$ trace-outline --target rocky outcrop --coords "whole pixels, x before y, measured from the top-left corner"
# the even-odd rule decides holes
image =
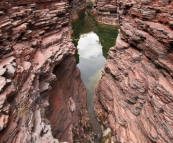
[[[66,141],[70,143],[74,142],[77,143],[85,143],[89,142],[90,143],[92,142],[90,133],[91,129],[87,111],[86,108],[86,90],[82,80],[81,80],[80,76],[80,72],[78,68],[76,68],[76,63],[74,57],[67,57],[60,65],[56,66],[55,70],[53,71],[55,72],[57,76],[57,80],[53,83],[52,88],[48,94],[50,97],[49,103],[51,103],[51,104],[48,109],[47,116],[49,120],[52,127],[52,132],[53,136],[57,138],[61,141]]]
[[[45,142],[73,142],[73,135],[76,141],[90,141],[89,132],[90,126],[86,109],[86,91],[80,77],[80,73],[76,66],[73,56],[75,48],[70,39],[70,6],[68,1],[44,0],[22,0],[18,1],[8,0],[2,0],[0,3],[0,65],[0,142],[5,143],[10,143],[31,142],[36,143]]]
[[[118,19],[117,6],[117,2],[116,0],[112,0],[106,1],[108,0],[96,0],[94,5],[93,7],[93,11],[97,14],[97,18],[98,22],[102,22],[106,24],[114,25],[118,25]]]
[[[172,23],[173,19],[172,15],[173,11],[173,2],[170,0],[140,0],[142,1],[132,0],[130,1],[118,0],[120,20],[120,31],[116,42],[116,46],[110,49],[108,58],[103,71],[102,76],[96,89],[97,97],[95,101],[95,109],[97,118],[103,126],[104,133],[103,140],[126,143],[172,143],[173,141],[173,97],[173,50],[172,46],[173,36],[173,30]]]

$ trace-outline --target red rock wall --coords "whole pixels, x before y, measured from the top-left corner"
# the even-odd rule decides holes
[[[17,143],[21,142],[26,143],[54,142],[63,141],[73,142],[73,134],[75,139],[88,141],[91,137],[88,137],[90,127],[86,110],[86,92],[80,77],[80,73],[75,64],[74,56],[75,48],[70,39],[70,6],[68,1],[42,0],[43,1],[34,0],[20,1],[4,0],[0,2],[0,84],[0,143]],[[79,136],[79,128],[84,129]],[[80,117],[85,117],[83,121],[78,120]],[[85,137],[82,133],[86,133]],[[74,91],[70,93],[69,91]]]
[[[88,116],[88,113],[86,109],[86,90],[82,80],[81,80],[80,76],[80,72],[78,68],[76,68],[76,63],[74,57],[68,57],[59,65],[54,69],[56,76],[57,74],[57,79],[55,83],[53,83],[52,88],[48,94],[50,96],[50,100],[49,103],[51,103],[48,109],[47,116],[51,124],[52,128],[52,132],[53,136],[59,139],[59,141],[66,141],[70,143],[74,142],[79,143],[91,142],[93,141],[89,140],[91,137],[90,130],[91,132],[90,124]]]
[[[111,48],[109,52],[109,56],[106,63],[98,86],[96,90],[97,96],[95,103],[95,110],[98,118],[104,127],[104,140],[111,140],[117,143],[154,143],[152,142],[161,143],[173,143],[173,61],[173,29],[172,25],[173,15],[172,17],[173,9],[173,4],[172,0],[130,0],[132,1],[119,0],[118,3],[119,7],[120,31],[116,42],[116,46]]]
[[[97,15],[97,20],[100,22],[102,22],[106,24],[116,25],[118,24],[118,20],[117,5],[117,0],[96,0],[94,5],[93,10],[96,11]]]

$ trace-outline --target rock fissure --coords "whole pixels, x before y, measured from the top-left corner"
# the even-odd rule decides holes
[[[77,17],[76,10],[81,9],[87,5],[83,0],[64,1],[48,0],[30,0],[22,1],[2,0],[0,3],[0,107],[0,142],[5,143],[18,142],[31,142],[35,143],[46,142],[83,142],[93,142],[88,114],[86,107],[86,90],[80,76],[80,72],[76,65],[74,56],[75,48],[70,37],[71,33],[70,20]],[[92,8],[92,12],[97,14],[97,21],[113,25],[120,23],[120,27],[119,34],[116,41],[116,45],[109,50],[107,59],[100,80],[96,89],[95,108],[96,117],[101,125],[103,133],[102,138],[100,142],[131,143],[173,143],[173,119],[172,115],[173,89],[173,54],[172,50],[173,30],[173,18],[172,16],[173,0],[113,0],[109,1],[97,0]]]

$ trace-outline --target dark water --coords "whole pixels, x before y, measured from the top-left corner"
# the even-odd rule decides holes
[[[81,76],[83,80],[87,90],[87,105],[92,126],[92,129],[95,134],[101,134],[101,130],[100,126],[98,122],[95,118],[94,111],[94,103],[95,91],[95,87],[97,84],[106,60],[108,51],[109,51],[109,48],[115,45],[115,41],[118,33],[118,26],[114,26],[99,24],[96,21],[94,17],[90,12],[89,10],[84,10],[79,13],[79,18],[76,20],[72,22],[72,26],[73,32],[72,36],[73,40],[74,43],[77,48],[75,56],[76,57],[77,65],[81,72]]]

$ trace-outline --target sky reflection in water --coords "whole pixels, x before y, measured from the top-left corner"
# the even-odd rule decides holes
[[[90,10],[85,9],[78,13],[78,19],[74,20],[72,23],[72,29],[73,31],[72,36],[73,42],[77,49],[75,54],[76,60],[77,65],[81,72],[82,81],[83,80],[87,90],[87,105],[91,123],[92,125],[92,131],[97,134],[101,134],[101,128],[98,122],[95,117],[94,110],[94,100],[93,102],[95,95],[95,86],[96,86],[100,76],[106,60],[105,58],[107,58],[107,54],[110,48],[111,47],[115,45],[115,41],[118,34],[118,30],[119,26],[114,26],[102,24],[97,22],[94,16],[94,15],[91,14]],[[95,140],[96,141],[95,143],[99,142]]]
[[[94,102],[91,100],[94,100],[95,90],[94,91],[95,86],[97,83],[103,67],[106,60],[103,56],[102,49],[102,47],[99,41],[99,37],[93,32],[89,32],[89,33],[81,35],[79,40],[78,43],[77,50],[78,48],[79,60],[79,64],[77,65],[81,72],[81,76],[84,82],[87,89],[87,104],[89,112],[90,116],[91,115],[90,118],[94,118],[95,117],[91,117],[92,116],[91,112],[93,112],[93,106]],[[97,129],[95,129],[95,132],[98,132]]]

